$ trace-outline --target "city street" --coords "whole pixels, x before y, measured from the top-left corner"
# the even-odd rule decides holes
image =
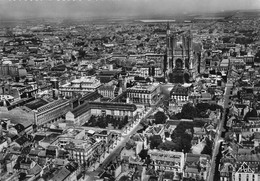
[[[146,112],[145,112],[141,115],[142,117],[137,120],[130,129],[131,130],[127,129],[127,133],[122,134],[121,140],[117,141],[115,146],[112,147],[114,148],[110,150],[109,153],[105,152],[105,156],[102,155],[101,158],[100,162],[96,162],[95,164],[96,165],[89,168],[92,168],[88,171],[100,171],[104,169],[120,152],[133,134],[135,134],[140,127],[140,123],[152,114],[155,110],[157,108],[162,104],[165,99],[165,96],[162,96],[158,101],[155,106],[148,108]]]
[[[230,98],[229,100],[230,95],[230,91],[232,87],[232,84],[228,84],[227,82],[225,89],[224,98],[224,106],[222,118],[218,125],[216,131],[217,129],[217,134],[215,138],[215,144],[212,155],[212,158],[210,170],[208,178],[208,181],[214,181],[215,171],[216,166],[215,161],[216,163],[216,157],[218,153],[220,145],[220,144],[223,140],[223,138],[221,138],[222,133],[224,130],[224,126],[225,118],[227,113],[226,112],[226,108],[230,107],[229,106]]]
[[[14,181],[18,180],[93,181],[159,180],[192,181],[215,181],[230,180],[239,181],[260,180],[257,174],[258,134],[259,130],[258,123],[260,101],[260,21],[259,17],[260,5],[259,0],[238,0],[204,2],[192,0],[177,3],[171,0],[0,0],[0,85],[0,181]],[[227,164],[230,154],[236,161]],[[159,153],[150,153],[153,149]],[[249,173],[249,167],[255,172]]]
[[[113,146],[113,149],[110,149],[109,153],[105,152],[105,156],[102,155],[101,158],[100,162],[96,162],[95,165],[95,169],[94,166],[90,167],[90,170],[88,171],[100,171],[104,169],[120,152],[125,145],[129,140],[132,135],[136,133],[136,132],[140,127],[139,123],[153,112],[153,110],[152,108],[148,108],[147,112],[143,113],[142,118],[137,119],[133,125],[130,129],[131,130],[127,129],[127,133],[123,134],[120,140],[118,141],[116,141],[116,145]]]

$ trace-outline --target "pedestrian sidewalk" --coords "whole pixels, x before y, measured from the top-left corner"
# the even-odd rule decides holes
[[[102,157],[100,161],[101,162],[95,162],[90,168],[89,166],[89,171],[93,171],[97,169],[102,162],[107,159],[108,156],[112,153],[123,143],[124,139],[127,139],[123,137],[121,137],[121,140],[117,141],[116,145],[111,149],[110,149],[109,153],[105,152],[105,156],[104,159],[102,155]],[[148,108],[146,112],[143,113],[142,118],[139,118],[136,122],[135,120],[135,124],[134,122],[133,125],[129,131],[127,128],[127,133],[121,135],[127,136],[139,125],[143,118],[145,118],[147,115],[152,109],[153,108]]]

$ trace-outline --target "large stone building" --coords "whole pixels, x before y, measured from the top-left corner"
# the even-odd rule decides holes
[[[104,97],[105,98],[113,99],[122,93],[123,89],[118,84],[117,86],[118,82],[114,81],[111,81],[103,85],[98,88],[98,93]]]
[[[0,118],[3,118],[10,119],[12,123],[17,124],[17,123],[26,124],[34,124],[39,127],[42,127],[49,126],[49,124],[61,120],[65,117],[65,114],[71,109],[70,100],[60,99],[52,102],[48,102],[42,99],[37,99],[33,100],[29,99],[27,103],[27,99],[23,104],[18,104],[13,107],[10,110],[9,107],[4,109],[2,108],[0,111]]]
[[[78,163],[83,164],[84,162],[90,166],[91,165],[95,162],[104,151],[104,143],[106,143],[101,141],[99,142],[95,142],[90,140],[74,140],[72,139],[69,143],[64,146],[64,149],[69,152],[72,158],[73,159],[77,161]]]
[[[233,180],[236,181],[255,181],[259,180],[259,173],[257,169],[256,171],[249,166],[245,161],[238,169],[234,174],[233,172]]]
[[[193,41],[193,37],[191,31],[185,32],[171,32],[169,24],[168,23],[167,30],[166,41],[167,49],[165,63],[165,68],[164,70],[167,78],[169,82],[175,83],[179,83],[188,82],[190,78],[195,78],[195,77],[199,71],[198,70],[198,65],[200,57],[200,46],[197,46]],[[194,46],[198,47],[196,51],[195,52]]]
[[[61,99],[59,99],[59,100],[51,102],[36,109],[33,109],[34,115],[34,123],[38,126],[45,126],[49,123],[52,123],[60,120],[65,117],[65,114],[71,109],[70,102],[69,100]]]
[[[0,65],[0,75],[4,77],[5,76],[10,76],[14,77],[19,75],[18,65],[17,67],[17,65],[3,64],[4,65]]]
[[[189,99],[190,87],[186,86],[186,87],[179,84],[175,85],[177,86],[174,86],[170,93],[170,96],[172,100],[175,99],[173,100],[180,101],[188,101]]]
[[[210,166],[210,157],[209,155],[201,154],[197,154],[187,153],[186,155],[185,162],[185,166],[184,170],[183,177],[188,179],[189,178],[193,178],[194,180],[198,179],[203,180],[207,180],[209,174]]]
[[[184,104],[188,103],[190,99],[190,92],[191,88],[188,86],[190,85],[186,86],[179,84],[178,84],[174,86],[170,92],[169,109],[170,110],[176,113],[180,112]]]
[[[91,115],[99,116],[104,115],[110,115],[116,117],[123,117],[127,116],[130,118],[134,118],[137,114],[137,109],[136,105],[132,104],[113,102],[87,102],[70,111],[66,114],[66,121],[70,121],[78,125],[80,125],[84,123],[89,119]]]
[[[150,105],[154,105],[158,100],[160,96],[161,92],[160,84],[158,83],[154,83],[148,84],[150,83],[146,83],[144,84],[140,84],[127,89],[127,98],[129,102],[137,104],[142,104],[150,106]]]
[[[74,94],[79,94],[83,95],[87,93],[97,91],[97,90],[101,85],[101,84],[100,80],[99,80],[94,77],[82,77],[78,79],[76,79],[74,80],[69,83],[68,83],[64,85],[60,86],[60,91],[63,96],[72,97],[73,97]]]
[[[166,151],[152,150],[148,150],[148,154],[149,154],[152,161],[152,164],[155,168],[155,170],[161,170],[174,172],[175,175],[182,174],[183,172],[185,160],[183,152]]]

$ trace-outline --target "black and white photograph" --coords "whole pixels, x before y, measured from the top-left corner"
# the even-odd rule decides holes
[[[0,181],[260,181],[260,0],[0,0]]]

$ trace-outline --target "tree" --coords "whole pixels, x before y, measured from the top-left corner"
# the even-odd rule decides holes
[[[131,181],[131,178],[128,176],[125,175],[123,176],[118,180],[121,181]]]
[[[175,145],[177,144],[172,141],[168,141],[166,140],[165,142],[161,143],[158,147],[158,148],[163,150],[170,151],[176,150],[176,148],[178,149],[178,147],[175,147],[177,146]]]
[[[192,146],[191,144],[192,136],[186,133],[184,133],[181,138],[181,143],[180,141],[181,145],[181,149],[185,152],[183,153],[186,153],[190,152],[190,150]]]
[[[182,115],[182,119],[192,119],[197,117],[197,111],[195,107],[190,103],[186,103],[188,104],[183,105],[181,113]]]
[[[131,139],[127,142],[126,143],[125,149],[126,148],[128,150],[132,149],[135,145],[135,142]]]
[[[102,116],[97,119],[97,124],[95,125],[101,128],[106,128],[108,126],[108,122],[104,120],[104,117]]]
[[[212,149],[213,145],[212,141],[210,141],[207,137],[206,142],[206,144],[201,153],[202,154],[212,155]]]
[[[176,128],[173,132],[171,136],[172,140],[175,145],[175,150],[178,151],[184,151],[185,153],[189,152],[192,145],[191,146],[192,135],[188,133],[185,131],[190,130],[193,135],[193,123],[189,122],[181,122]]]
[[[198,103],[196,106],[198,117],[207,118],[208,117],[207,112],[210,106],[208,103]]]
[[[19,181],[25,180],[26,178],[26,176],[27,174],[23,172],[22,171],[19,175]]]
[[[144,160],[147,158],[148,154],[148,150],[142,149],[139,154],[138,154],[141,159]]]
[[[223,111],[223,107],[217,104],[210,104],[209,109],[212,111],[217,111],[215,110],[220,109],[221,113]]]
[[[151,164],[152,160],[151,161],[150,155],[147,155],[147,159],[146,157],[144,164],[148,165],[147,166]]]
[[[154,135],[150,137],[150,147],[151,149],[158,148],[158,147],[162,142],[162,140],[161,136],[157,135]]]
[[[158,111],[159,112],[155,113],[154,117],[155,119],[154,123],[157,124],[165,124],[165,123],[167,119],[167,117],[164,112]]]

